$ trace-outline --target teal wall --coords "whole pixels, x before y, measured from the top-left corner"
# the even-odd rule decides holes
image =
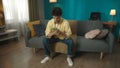
[[[117,13],[117,14],[118,15],[114,16],[114,20],[117,21],[118,25],[116,26],[114,30],[114,34],[117,39],[119,33],[119,31],[118,33],[120,26],[120,8],[117,6],[120,6],[120,0],[58,0],[58,2],[53,4],[49,3],[49,0],[43,0],[45,1],[44,3],[45,9],[44,7],[45,13],[45,19],[50,19],[52,18],[51,13],[53,7],[57,6],[62,8],[63,12],[62,18],[63,17],[66,19],[82,20],[88,20],[90,16],[90,13],[93,12],[101,12],[101,17],[102,21],[109,21],[111,17],[109,14],[110,10],[112,9],[116,9]]]

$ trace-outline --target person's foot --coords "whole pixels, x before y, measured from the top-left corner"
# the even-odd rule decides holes
[[[42,63],[46,63],[49,59],[50,61],[50,57],[46,57],[40,62]]]
[[[67,61],[69,66],[73,66],[73,62],[71,58],[69,57],[67,57]]]

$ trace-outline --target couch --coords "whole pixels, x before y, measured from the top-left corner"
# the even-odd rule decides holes
[[[25,25],[25,42],[27,47],[30,47],[34,49],[34,53],[35,52],[38,50],[36,49],[43,48],[42,38],[45,36],[39,36],[41,37],[36,36],[32,37],[31,34],[31,32],[29,28],[27,28],[29,27]],[[72,36],[71,36],[73,40],[74,44],[73,52],[75,53],[76,49],[76,43],[77,35],[76,37],[77,31],[77,26],[76,28],[77,24],[77,21],[73,20],[70,20],[71,24],[70,24],[72,31]],[[60,42],[59,42],[55,44],[53,51],[57,52],[66,53],[67,53],[67,48],[66,44],[64,44]],[[46,26],[48,22],[48,20],[40,20],[42,21],[33,21],[38,24],[38,22],[40,22],[40,24],[43,24],[46,28]],[[27,22],[30,23],[34,23],[32,22]],[[61,45],[63,46],[60,46]]]
[[[100,59],[104,58],[103,57],[103,54],[106,53],[112,53],[112,50],[114,46],[114,37],[112,33],[110,31],[108,34],[105,38],[101,39],[87,39],[84,37],[85,33],[86,33],[91,30],[96,29],[104,29],[103,24],[103,22],[99,21],[82,21],[72,20],[68,20],[70,24],[72,32],[73,33],[72,38],[74,42],[74,46],[73,51],[75,52],[73,53],[82,51],[87,52],[96,52],[100,53]],[[31,33],[28,27],[26,25],[25,27],[25,35],[26,45],[27,47],[36,48],[43,48],[42,39],[43,36],[37,37],[38,36],[32,37],[30,36],[30,32]],[[64,45],[66,44],[60,43],[59,42],[55,44],[56,46],[54,50],[59,50],[55,52],[59,52],[62,51],[63,53],[66,52],[65,49],[68,48]],[[41,20],[40,22],[46,26],[46,25],[48,21],[49,20]]]

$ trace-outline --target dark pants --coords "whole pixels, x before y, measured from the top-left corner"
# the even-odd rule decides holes
[[[50,51],[51,53],[50,46],[53,46],[50,44],[53,44],[57,42],[61,42],[67,44],[68,48],[67,53],[69,57],[72,57],[72,52],[73,44],[73,40],[71,38],[60,40],[62,39],[54,38],[55,37],[49,38],[43,37],[43,41],[44,47],[45,56],[50,56]]]

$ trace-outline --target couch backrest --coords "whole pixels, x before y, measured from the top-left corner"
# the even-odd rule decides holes
[[[72,33],[73,34],[77,34],[77,22],[79,21],[73,20],[68,20],[68,21],[70,24],[71,29]],[[46,27],[49,20],[41,20],[41,23],[45,25],[45,27]]]
[[[91,30],[96,29],[102,29],[103,27],[103,26],[102,22],[98,21],[78,21],[77,30],[77,35],[83,36],[84,34],[85,36],[85,33]]]
[[[83,21],[73,20],[69,20],[67,21],[71,24],[70,25],[72,32],[72,34],[75,34],[83,36],[85,33],[91,30],[96,29],[102,29],[103,27],[103,23],[99,21]],[[49,20],[41,20],[41,23],[45,25],[45,28]]]
[[[68,20],[69,23],[71,28],[72,34],[77,34],[77,25],[78,21],[76,20]]]
[[[40,20],[41,24],[42,24],[46,27],[49,20],[42,19],[44,20]]]

